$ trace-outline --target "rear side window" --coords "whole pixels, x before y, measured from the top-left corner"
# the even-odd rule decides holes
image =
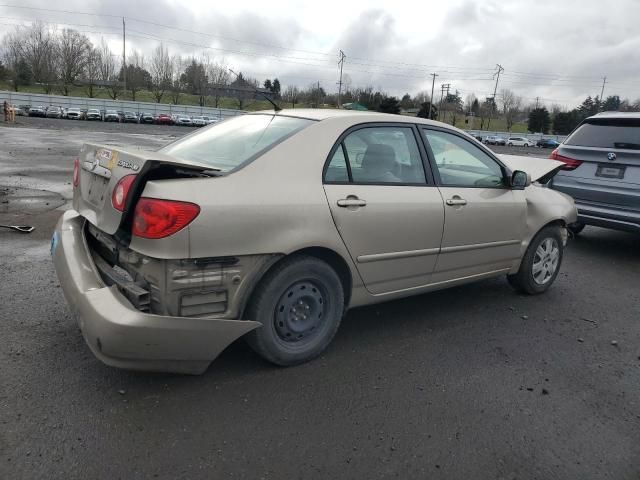
[[[640,150],[640,119],[593,119],[583,124],[565,141],[565,145],[605,148]]]
[[[412,127],[384,127],[367,127],[356,130],[349,134],[337,148],[325,172],[325,181],[343,183],[348,182],[366,184],[377,184],[382,185],[389,184],[422,185],[427,184],[423,165],[415,136]]]
[[[313,120],[268,114],[252,114],[232,118],[189,136],[169,145],[160,151],[173,156],[187,160],[210,165],[223,171],[229,171],[239,166],[252,157],[265,151],[291,135],[312,124]]]

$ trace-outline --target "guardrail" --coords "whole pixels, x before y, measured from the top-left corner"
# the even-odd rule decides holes
[[[64,108],[78,108],[83,110],[92,109],[107,110],[130,111],[140,114],[145,113],[158,114],[162,113],[175,114],[183,114],[191,116],[199,116],[203,115],[223,118],[240,115],[247,113],[242,110],[227,109],[186,105],[165,104],[149,102],[139,102],[92,98],[17,92],[5,91],[0,91],[0,103],[5,101],[20,106],[56,106]]]
[[[526,133],[528,134],[509,132],[490,131],[480,130],[467,130],[466,132],[471,135],[476,136],[480,136],[484,138],[488,136],[495,136],[503,138],[506,140],[511,137],[517,137],[526,138],[533,141],[537,141],[543,139],[553,139],[560,143],[561,143],[568,137],[565,135],[557,135],[537,133]]]

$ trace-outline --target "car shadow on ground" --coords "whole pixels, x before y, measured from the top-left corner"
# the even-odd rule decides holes
[[[595,227],[587,226],[578,236],[571,240],[569,248],[599,259],[608,259],[614,261],[632,262],[635,260],[640,260],[640,234],[612,230]]]

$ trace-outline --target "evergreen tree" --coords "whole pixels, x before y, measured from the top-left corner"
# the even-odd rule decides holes
[[[528,129],[530,132],[537,133],[537,132],[548,133],[550,128],[551,122],[549,111],[544,107],[534,109],[530,112],[528,120]]]
[[[399,114],[400,112],[400,105],[398,99],[395,97],[384,97],[381,101],[379,106],[377,110],[384,113]]]

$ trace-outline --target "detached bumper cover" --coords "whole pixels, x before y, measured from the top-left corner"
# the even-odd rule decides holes
[[[115,287],[106,287],[97,272],[85,241],[83,230],[84,220],[75,210],[69,210],[63,214],[56,227],[51,247],[52,257],[64,295],[77,319],[85,340],[95,356],[107,365],[127,369],[197,374],[203,373],[211,362],[233,341],[262,324],[257,322],[211,318],[196,318],[161,316],[137,311]]]

